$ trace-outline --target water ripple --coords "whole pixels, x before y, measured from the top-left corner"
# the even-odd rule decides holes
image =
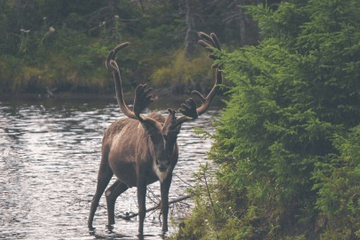
[[[132,239],[136,236],[138,224],[136,219],[128,221],[117,219],[114,232],[110,233],[106,230],[107,218],[104,196],[101,200],[95,218],[96,233],[89,231],[86,226],[90,202],[95,190],[97,174],[100,158],[101,141],[104,130],[115,120],[123,117],[116,104],[60,103],[31,103],[15,104],[6,101],[0,103],[0,238],[15,239],[94,239],[98,238],[119,239]],[[170,191],[170,199],[175,199],[183,195],[191,182],[191,174],[197,169],[200,162],[206,161],[205,153],[210,147],[211,141],[195,135],[192,130],[195,125],[209,129],[210,120],[215,111],[210,111],[195,122],[184,124],[178,138],[178,142],[180,149],[180,158],[175,170],[173,182]],[[132,188],[121,195],[116,203],[116,214],[121,215],[130,212],[137,212],[136,189]],[[145,226],[146,239],[160,239],[161,230],[158,211],[147,214]],[[154,206],[153,201],[159,199],[159,184],[154,184],[148,187],[147,207]],[[184,216],[184,209],[173,207],[171,211],[171,217],[176,218]],[[175,230],[171,227],[170,232]]]

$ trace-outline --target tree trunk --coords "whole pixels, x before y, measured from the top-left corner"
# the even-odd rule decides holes
[[[191,58],[193,55],[195,51],[196,42],[195,33],[195,28],[193,12],[191,4],[191,0],[185,0],[185,11],[186,9],[185,21],[187,28],[185,39],[185,49],[187,58]]]
[[[238,21],[239,27],[239,32],[240,42],[240,46],[245,46],[247,43],[247,39],[246,34],[247,36],[246,27],[246,17],[244,13],[244,9],[240,6],[238,6],[239,16],[239,23]]]

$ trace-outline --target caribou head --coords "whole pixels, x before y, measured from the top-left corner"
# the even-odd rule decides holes
[[[116,96],[119,107],[126,117],[111,124],[105,132],[102,147],[102,157],[99,171],[96,191],[92,201],[88,225],[91,230],[94,216],[100,198],[114,173],[118,179],[106,191],[109,227],[114,224],[114,207],[116,198],[130,187],[137,187],[139,210],[139,234],[143,235],[143,226],[146,210],[145,205],[146,185],[159,180],[161,189],[161,208],[163,219],[163,232],[167,231],[168,227],[167,221],[168,209],[168,195],[172,177],[172,173],[178,159],[177,137],[183,123],[194,120],[207,111],[217,93],[222,82],[222,73],[219,66],[215,66],[215,83],[209,94],[205,97],[197,91],[191,92],[200,100],[201,104],[198,108],[195,99],[189,98],[177,110],[169,108],[167,117],[165,117],[157,113],[146,115],[141,114],[154,100],[151,93],[152,89],[143,84],[137,85],[132,110],[125,104],[120,70],[115,58],[116,54],[121,50],[127,47],[130,43],[126,42],[114,48],[109,54],[105,63],[106,67],[112,71],[115,85]],[[199,31],[199,44],[212,52],[216,49],[221,50],[219,41],[214,33],[208,35]],[[181,113],[181,117],[176,117],[176,112]],[[210,55],[213,59],[215,55]]]

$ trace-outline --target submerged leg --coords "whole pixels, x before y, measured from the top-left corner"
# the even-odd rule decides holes
[[[109,165],[108,164],[107,159],[102,159],[98,175],[97,186],[95,194],[92,200],[91,205],[90,213],[88,221],[88,227],[89,229],[93,229],[93,228],[92,224],[96,209],[97,209],[100,198],[113,175],[113,173]]]
[[[115,222],[114,209],[115,211],[115,203],[118,196],[122,193],[128,189],[128,186],[119,180],[117,180],[112,186],[107,189],[105,193],[107,202],[108,222],[109,226],[113,225]]]
[[[162,229],[163,233],[167,232],[168,230],[168,210],[169,206],[168,199],[169,191],[171,183],[172,178],[172,174],[170,174],[161,184],[161,209],[163,221]]]

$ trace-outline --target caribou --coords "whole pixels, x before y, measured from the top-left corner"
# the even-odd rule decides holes
[[[132,111],[125,103],[119,66],[115,60],[115,55],[121,50],[127,47],[129,43],[125,42],[111,50],[104,65],[112,72],[115,85],[116,97],[120,110],[127,116],[111,124],[105,131],[102,142],[101,160],[97,178],[96,192],[92,199],[88,224],[89,229],[93,229],[93,220],[100,198],[105,190],[108,219],[108,227],[114,226],[115,221],[114,210],[116,198],[130,187],[137,187],[139,225],[138,230],[139,236],[143,236],[143,228],[146,211],[145,203],[147,185],[160,181],[162,223],[162,232],[165,233],[168,229],[168,212],[169,204],[168,200],[169,190],[171,184],[173,171],[178,160],[179,151],[177,143],[177,137],[183,123],[194,120],[207,111],[220,88],[223,77],[220,65],[212,65],[215,70],[215,83],[208,95],[205,97],[199,92],[195,90],[191,93],[200,100],[201,104],[198,108],[195,101],[192,97],[183,102],[177,111],[169,108],[167,117],[155,112],[145,115],[141,114],[154,100],[150,88],[142,84],[136,87]],[[214,33],[208,34],[198,31],[199,44],[211,52],[210,57],[215,60],[214,48],[221,51],[221,46],[217,37]],[[114,173],[118,179],[107,189],[106,188]],[[181,113],[181,117],[176,117],[177,112]]]

